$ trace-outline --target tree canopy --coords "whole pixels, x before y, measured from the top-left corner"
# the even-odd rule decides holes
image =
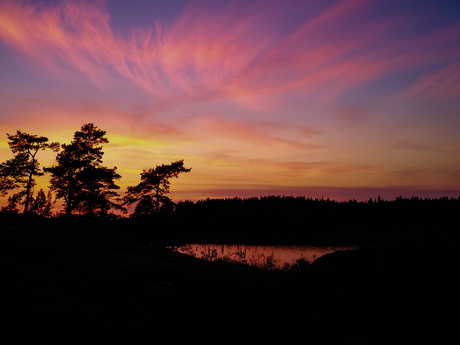
[[[120,195],[115,191],[119,189],[115,182],[122,177],[116,171],[117,167],[109,168],[102,166],[102,157],[104,153],[102,150],[103,145],[109,142],[105,136],[106,132],[98,128],[94,124],[90,123],[82,126],[80,131],[75,132],[73,139],[70,144],[61,144],[62,150],[58,153],[56,158],[57,164],[44,170],[52,174],[51,181],[51,188],[56,192],[57,198],[64,199],[65,212],[69,215],[76,212],[84,214],[96,214],[107,215],[109,210],[113,208],[124,211],[123,207],[115,202]]]
[[[141,174],[141,182],[135,186],[129,186],[124,197],[120,199],[119,188],[117,182],[122,176],[116,172],[117,167],[110,168],[103,165],[103,145],[109,142],[106,136],[106,132],[98,128],[93,123],[83,124],[80,130],[75,132],[73,138],[69,144],[49,143],[47,138],[29,134],[18,131],[13,135],[6,134],[14,157],[0,164],[0,196],[6,196],[10,190],[23,189],[8,198],[8,206],[2,208],[2,211],[18,213],[17,204],[24,204],[24,213],[31,212],[47,217],[51,216],[51,210],[56,201],[52,197],[51,191],[55,193],[57,199],[63,199],[64,213],[68,215],[77,214],[108,215],[110,210],[116,210],[126,213],[125,205],[136,204],[133,216],[157,213],[164,210],[175,210],[175,205],[168,196],[171,178],[178,178],[179,173],[188,173],[192,169],[184,167],[184,160],[179,160],[168,164],[158,165],[154,168],[144,169]],[[41,169],[36,158],[38,151],[48,149],[57,152],[55,165]],[[42,188],[34,198],[33,188],[36,184],[34,177],[44,175],[44,173],[51,173],[50,190],[46,196]]]
[[[59,142],[48,143],[49,139],[47,137],[28,134],[18,130],[16,134],[11,135],[7,133],[8,143],[11,150],[15,155],[13,159],[8,160],[0,165],[0,192],[2,196],[6,195],[8,191],[20,188],[25,189],[15,196],[10,198],[10,202],[16,203],[24,197],[24,213],[28,213],[35,183],[34,176],[41,176],[44,174],[40,168],[36,156],[39,151],[49,149],[56,151],[59,149]]]
[[[173,207],[173,201],[165,194],[169,193],[170,185],[169,179],[174,178],[178,178],[179,173],[186,173],[191,171],[191,168],[184,168],[184,160],[179,160],[167,165],[157,165],[156,168],[144,169],[141,175],[141,181],[138,185],[127,187],[127,192],[124,198],[126,205],[136,204],[135,210],[133,216],[143,215],[157,213],[162,209],[169,209]]]

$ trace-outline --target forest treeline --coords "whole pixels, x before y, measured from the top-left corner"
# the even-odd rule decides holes
[[[46,218],[30,212],[26,215],[8,212],[0,212],[0,219],[12,221],[14,223],[30,220],[34,221],[39,217],[51,229],[73,228],[99,236],[114,235],[122,238],[139,240],[145,243],[164,245],[178,245],[186,243],[196,243],[300,245],[370,245],[392,241],[410,243],[415,240],[424,239],[429,242],[435,239],[448,238],[447,243],[460,239],[460,198],[423,199],[416,197],[407,198],[399,197],[394,200],[372,199],[360,202],[355,200],[343,201],[284,196],[262,196],[264,197],[244,198],[207,199],[196,201],[179,201],[174,209],[164,209],[157,212],[130,217],[104,217],[86,214],[72,216],[70,223],[65,213]]]
[[[344,244],[357,245],[376,241],[380,242],[384,237],[405,236],[430,236],[435,233],[458,233],[460,228],[460,198],[421,199],[417,197],[407,198],[399,197],[394,200],[372,199],[362,202],[354,200],[340,201],[302,197],[276,196],[266,196],[258,198],[245,198],[207,199],[194,202],[189,201],[179,202],[173,212],[166,212],[134,219],[135,226],[130,227],[142,237],[146,237],[153,242],[221,243],[288,244]]]

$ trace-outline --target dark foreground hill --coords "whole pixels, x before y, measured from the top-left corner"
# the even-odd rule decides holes
[[[1,311],[3,318],[1,336],[2,344],[47,343],[79,344],[126,343],[138,344],[189,343],[264,343],[361,344],[387,344],[392,342],[448,344],[456,326],[459,303],[459,258],[457,237],[450,233],[439,233],[436,238],[400,237],[354,251],[329,254],[317,260],[303,273],[268,271],[242,265],[220,262],[205,262],[176,253],[130,238],[125,230],[113,225],[76,220],[68,221],[18,217],[1,217],[0,222]]]

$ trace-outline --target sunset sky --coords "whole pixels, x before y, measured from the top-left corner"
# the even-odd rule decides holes
[[[230,197],[259,197],[265,195],[284,195],[365,200],[380,195],[387,200],[401,195],[425,197],[460,196],[460,1],[383,0],[318,1],[314,0],[250,1],[205,0],[201,1],[105,0],[71,1],[49,0],[32,1],[0,0],[0,162],[13,158],[5,136],[18,130],[47,137],[52,141],[68,143],[83,124],[91,122],[106,132],[110,143],[104,146],[104,166],[119,168],[121,190],[139,183],[141,170],[181,159],[193,170],[172,181],[170,197],[175,201]],[[40,152],[38,158],[43,167],[54,164],[54,153]],[[49,176],[39,179],[41,187],[47,187]],[[6,198],[1,198],[0,206],[6,204]]]

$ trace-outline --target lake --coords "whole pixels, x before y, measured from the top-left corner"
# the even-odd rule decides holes
[[[303,258],[311,263],[318,258],[326,254],[341,250],[352,250],[356,247],[342,246],[327,247],[307,246],[277,246],[255,245],[238,245],[216,244],[188,244],[183,246],[176,248],[177,251],[194,257],[211,261],[222,260],[240,262],[255,266],[282,269],[287,265],[292,265],[299,259]]]

